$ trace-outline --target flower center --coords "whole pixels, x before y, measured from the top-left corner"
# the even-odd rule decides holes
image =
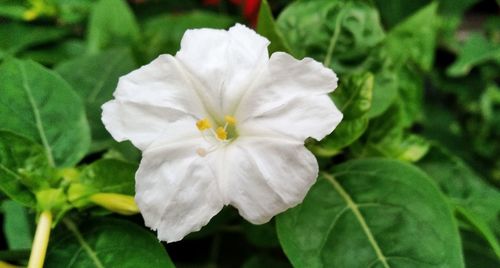
[[[227,115],[224,118],[224,124],[212,124],[211,120],[207,118],[200,119],[196,122],[196,126],[202,134],[204,139],[213,146],[207,149],[203,148],[198,148],[196,152],[199,155],[203,157],[223,145],[227,144],[237,137],[236,125],[237,121],[233,116]]]

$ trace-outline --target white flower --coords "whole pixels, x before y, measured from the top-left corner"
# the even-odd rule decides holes
[[[136,177],[136,201],[147,226],[158,231],[159,239],[169,242],[178,241],[191,232],[199,230],[226,205],[235,206],[244,218],[255,224],[266,223],[275,215],[300,203],[317,177],[318,165],[314,156],[304,147],[304,140],[309,137],[319,140],[331,133],[343,117],[327,94],[337,87],[337,78],[334,72],[308,57],[300,61],[285,53],[278,52],[269,57],[267,49],[269,41],[243,25],[238,24],[228,30],[201,29],[189,30],[183,36],[180,50],[175,56],[162,55],[150,63],[120,78],[113,100],[103,105],[102,119],[107,129],[117,141],[129,140],[144,153]]]

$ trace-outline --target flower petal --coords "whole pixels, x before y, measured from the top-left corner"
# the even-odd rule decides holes
[[[160,55],[159,57],[148,64],[120,78],[117,88],[114,94],[115,99],[124,101],[124,100],[142,104],[169,108],[183,112],[197,118],[204,118],[207,114],[207,108],[212,103],[206,103],[210,98],[206,97],[206,92],[201,91],[193,82],[194,78],[185,70],[175,57],[168,55]]]
[[[226,31],[211,29],[196,29],[186,31],[181,42],[181,50],[175,55],[179,60],[191,74],[197,78],[200,83],[214,100],[215,106],[214,115],[220,117],[233,113],[238,101],[241,99],[241,95],[245,92],[260,71],[269,59],[267,48],[269,41],[245,26],[238,24]]]
[[[222,209],[223,205],[216,179],[210,164],[214,161],[214,155],[209,155],[202,157],[196,154],[196,146],[203,144],[203,139],[178,142],[160,147],[151,146],[143,153],[143,157],[136,175],[136,201],[147,226],[157,231],[159,239],[168,242],[174,242],[180,240],[186,235],[191,232],[197,231]]]
[[[199,136],[200,135],[195,126],[195,119],[177,110],[165,107],[155,106],[123,100],[115,100],[105,103],[102,107],[103,111],[102,116],[102,120],[106,128],[116,141],[130,140],[138,149],[144,150],[157,139],[161,137],[163,141],[169,140],[174,141],[180,136],[185,138]]]
[[[285,53],[278,52],[273,54],[266,69],[258,78],[254,85],[244,96],[235,115],[242,122],[254,118],[262,123],[267,120],[266,125],[272,126],[276,123],[283,122],[276,127],[281,132],[286,131],[293,137],[304,139],[310,136],[318,139],[322,138],[333,130],[341,119],[341,114],[326,94],[333,91],[337,86],[337,78],[334,72],[310,58],[305,58],[300,61]]]
[[[292,141],[286,141],[270,138],[247,138],[241,137],[225,148],[223,159],[228,159],[227,164],[218,177],[225,183],[220,187],[228,202],[239,210],[240,215],[254,224],[261,224],[270,220],[273,216],[301,203],[307,192],[318,176],[318,166],[315,157],[300,143]]]
[[[340,122],[343,116],[332,101],[328,95],[313,95],[311,96],[297,97],[280,106],[266,112],[256,117],[251,118],[241,123],[239,130],[240,135],[245,136],[261,136],[265,135],[278,136],[285,136],[300,141],[304,141],[307,137],[312,137],[318,140],[322,139],[333,131]]]

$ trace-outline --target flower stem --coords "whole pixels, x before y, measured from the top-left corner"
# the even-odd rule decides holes
[[[36,230],[34,239],[28,264],[28,268],[42,268],[45,258],[47,248],[51,229],[52,219],[52,215],[50,211],[43,211],[40,215],[38,224]]]

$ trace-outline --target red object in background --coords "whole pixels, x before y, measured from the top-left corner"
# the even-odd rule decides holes
[[[250,23],[252,27],[255,27],[257,23],[259,7],[260,7],[260,0],[230,0],[231,3],[238,6],[241,6],[242,8],[243,17]],[[206,5],[216,5],[220,4],[220,0],[203,0],[203,4]]]
[[[244,3],[243,14],[246,19],[251,23],[252,27],[256,27],[257,23],[258,15],[260,4],[260,0],[245,0]]]

